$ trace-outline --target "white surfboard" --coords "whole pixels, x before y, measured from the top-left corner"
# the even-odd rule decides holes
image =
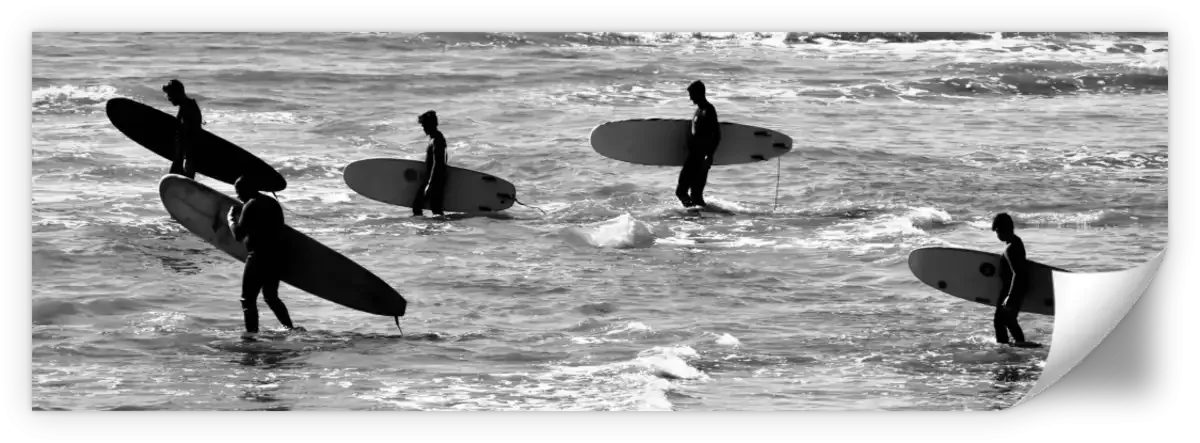
[[[999,274],[1002,256],[998,254],[966,249],[938,247],[917,249],[910,254],[908,260],[910,269],[920,281],[945,293],[963,299],[995,307],[1004,286]],[[1069,271],[1029,261],[1028,289],[1020,311],[1054,316],[1055,276]]]
[[[640,119],[605,123],[593,128],[590,137],[591,145],[596,152],[608,158],[637,164],[663,166],[682,166],[687,156],[687,136],[690,130],[690,119]],[[791,138],[777,131],[737,123],[721,122],[721,141],[714,155],[713,165],[728,165],[750,163],[768,160],[791,152],[793,142]]]
[[[281,256],[286,257],[285,271],[281,281],[311,294],[347,307],[369,313],[388,316],[404,316],[406,309],[406,300],[386,282],[353,261],[302,233],[285,226],[283,238],[288,250]],[[240,261],[246,261],[248,251],[242,243],[234,239],[229,223],[229,214],[234,207],[241,207],[241,202],[184,176],[170,174],[160,180],[160,196],[169,214],[194,234]],[[228,290],[240,293],[240,286]]]
[[[1013,408],[1033,399],[1066,377],[1105,340],[1109,340],[1109,336],[1126,317],[1135,304],[1144,297],[1165,297],[1166,294],[1148,294],[1147,289],[1158,275],[1166,258],[1166,249],[1138,267],[1107,273],[1052,273],[1057,297],[1054,330],[1050,343],[1050,352],[1038,381]],[[1114,388],[1111,378],[1075,379],[1074,383],[1093,384],[1097,390],[1114,389],[1147,389],[1135,384]],[[1138,359],[1146,357],[1139,349],[1122,346],[1123,358]],[[1155,333],[1146,331],[1146,336]]]
[[[412,160],[381,158],[358,160],[346,166],[343,175],[344,181],[353,190],[369,199],[404,207],[411,207],[417,192],[428,178],[424,162]],[[500,211],[511,207],[515,200],[516,189],[512,183],[494,176],[466,169],[450,166],[447,173],[443,199],[444,211],[471,213]],[[430,209],[427,203],[425,209]]]

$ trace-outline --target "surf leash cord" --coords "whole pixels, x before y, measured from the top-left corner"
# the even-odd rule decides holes
[[[546,215],[546,212],[540,208],[533,206],[527,205],[520,201],[513,195],[508,194],[504,193],[499,193],[498,196],[502,198],[509,198],[519,205],[538,210],[544,215]]]
[[[775,199],[773,208],[772,212],[776,212],[778,205],[778,201],[780,180],[781,170],[781,161],[782,155],[777,158],[777,178],[775,194]]]

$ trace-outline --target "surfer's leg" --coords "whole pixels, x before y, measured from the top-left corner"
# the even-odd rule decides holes
[[[1010,306],[1008,309],[1009,313],[1007,316],[1007,328],[1013,339],[1014,343],[1020,344],[1025,342],[1025,338],[1022,330],[1017,320],[1017,317],[1019,313],[1019,307],[1014,307]]]
[[[703,194],[707,179],[709,170],[711,166],[706,160],[700,160],[695,169],[695,176],[692,183],[690,196],[693,203],[700,206],[707,206]]]
[[[247,332],[255,333],[258,332],[258,322],[257,299],[258,294],[262,286],[260,267],[256,258],[252,252],[247,258],[243,275],[241,303],[244,320]]]
[[[264,299],[281,324],[289,329],[293,329],[294,327],[287,308],[278,295],[279,280],[274,277],[268,279],[264,282],[263,291]]]
[[[182,148],[179,142],[175,140],[174,147],[175,150],[171,166],[169,170],[169,174],[174,174],[185,175],[182,165],[183,165],[183,154]]]
[[[679,175],[678,184],[675,192],[684,207],[691,207],[693,204],[688,192],[691,186],[694,166],[694,163],[691,157],[689,156],[681,170]]]
[[[1005,308],[998,306],[996,309],[993,320],[996,337],[996,342],[999,344],[1005,344],[1009,343],[1008,333]]]
[[[195,169],[195,162],[192,151],[193,143],[189,140],[184,140],[182,150],[182,166],[183,174],[189,178],[194,179],[196,174]]]
[[[441,178],[438,180],[432,180],[430,184],[428,198],[430,208],[433,214],[439,216],[444,215],[444,207],[443,203],[445,183],[446,171],[442,170],[436,175]]]
[[[424,189],[423,187],[419,187],[414,198],[412,205],[412,212],[414,216],[422,216],[424,207],[425,200]]]
[[[169,172],[173,174],[177,174],[185,176],[194,180],[195,172],[190,170],[194,167],[187,163],[187,146],[184,140],[177,137],[174,141],[174,158]],[[190,168],[185,168],[186,164]]]

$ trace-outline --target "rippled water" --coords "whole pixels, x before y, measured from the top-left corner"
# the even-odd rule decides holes
[[[1012,350],[993,344],[990,308],[941,295],[912,278],[905,259],[913,248],[945,245],[999,251],[1003,246],[987,228],[995,212],[1012,212],[1033,260],[1079,271],[1121,270],[1148,259],[1167,244],[1167,39],[1159,34],[954,34],[817,35],[802,33],[671,34],[35,34],[33,38],[32,120],[33,222],[32,402],[35,409],[546,409],[623,410],[985,409],[1009,406],[1036,381],[1048,349]],[[209,130],[246,148],[280,169],[290,184],[280,195],[289,224],[361,263],[395,286],[410,302],[402,337],[389,319],[356,312],[285,286],[280,293],[305,333],[267,332],[263,341],[243,342],[239,303],[241,265],[172,222],[158,198],[157,182],[170,165],[120,134],[103,113],[106,99],[128,97],[174,113],[158,88],[169,78],[180,78],[201,106]],[[682,88],[702,78],[723,120],[777,129],[795,138],[795,150],[776,162],[713,168],[708,200],[737,215],[684,217],[673,198],[676,169],[629,165],[598,156],[587,143],[591,128],[607,120],[689,117],[693,109]],[[407,209],[366,200],[343,185],[341,171],[350,161],[371,157],[422,158],[425,143],[415,116],[435,108],[450,145],[450,164],[499,175],[517,185],[520,199],[547,212],[518,206],[494,217],[409,218]],[[1030,339],[1048,344],[1054,319],[1025,313],[1020,320]],[[201,181],[231,194],[231,186],[201,176]],[[263,326],[278,327],[263,307]]]

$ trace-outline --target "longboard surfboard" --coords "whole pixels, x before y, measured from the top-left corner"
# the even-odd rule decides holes
[[[406,309],[406,300],[393,288],[377,276],[352,260],[293,228],[285,226],[282,236],[288,250],[280,256],[285,257],[283,282],[316,296],[353,309],[373,314],[388,316],[404,316]],[[248,252],[244,245],[235,239],[229,224],[229,214],[232,208],[242,206],[241,202],[184,176],[171,174],[160,179],[159,190],[163,203],[170,215],[197,236],[240,261],[246,261]]]
[[[662,166],[682,166],[687,158],[687,137],[690,131],[690,120],[680,119],[638,119],[604,123],[594,128],[590,136],[591,145],[596,152],[608,158],[636,164]],[[794,142],[789,136],[770,129],[722,121],[721,126],[721,141],[713,156],[713,165],[730,165],[759,162],[781,156],[791,151]]]
[[[258,157],[222,138],[202,129],[193,146],[193,158],[189,159],[196,172],[231,185],[243,174],[252,177],[258,184],[259,189],[266,192],[279,192],[286,188],[286,181],[277,170]],[[127,98],[112,98],[106,104],[106,114],[114,126],[133,141],[166,159],[173,160],[175,149],[174,141],[177,124],[176,117],[155,108]]]
[[[424,162],[412,160],[381,158],[359,160],[347,165],[343,173],[344,181],[352,190],[370,199],[398,206],[411,207],[416,194],[426,182],[428,177]],[[516,189],[512,183],[491,175],[458,167],[448,166],[442,205],[445,211],[471,213],[500,211],[511,207],[515,200]]]

